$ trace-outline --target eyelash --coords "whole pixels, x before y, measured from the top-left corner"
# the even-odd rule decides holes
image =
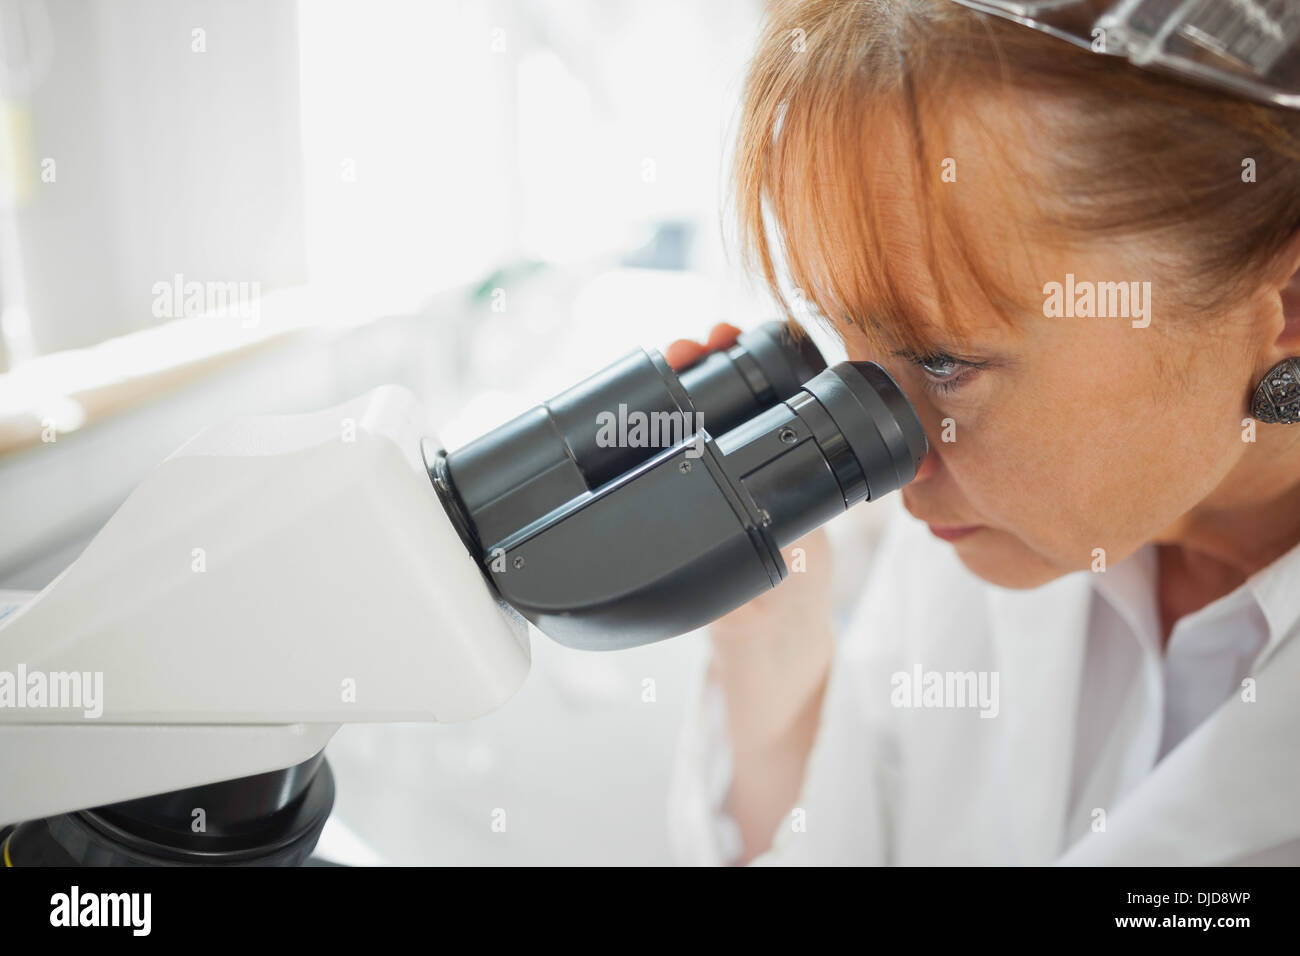
[[[983,367],[987,362],[976,362],[959,359],[945,353],[938,353],[924,356],[911,356],[910,360],[922,371],[924,384],[933,391],[940,394],[950,394],[956,391],[969,376],[968,372]],[[936,378],[924,367],[924,363],[937,364],[939,360],[953,364],[958,369],[953,376],[945,378]]]

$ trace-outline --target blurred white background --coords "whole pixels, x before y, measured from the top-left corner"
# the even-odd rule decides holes
[[[413,389],[441,415],[443,441],[453,448],[639,346],[660,347],[677,336],[703,336],[717,320],[748,327],[773,316],[770,302],[730,264],[722,242],[728,153],[745,61],[759,26],[760,0],[367,0],[111,0],[0,0],[0,587],[40,589],[68,564],[145,473],[200,427],[231,415],[311,411],[392,381]],[[707,652],[702,634],[611,656],[573,652],[533,634],[534,669],[524,689],[496,714],[464,726],[347,726],[327,750],[339,781],[336,820],[355,836],[350,859],[406,863],[668,863],[663,807],[676,732]],[[238,299],[189,298],[190,285],[242,290]],[[509,809],[508,832],[490,832],[494,807]],[[655,680],[656,702],[643,702],[643,679]]]

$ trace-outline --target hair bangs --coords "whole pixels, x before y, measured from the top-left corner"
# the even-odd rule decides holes
[[[909,61],[906,44],[892,32],[849,29],[845,19],[870,15],[870,5],[848,4],[827,12],[801,46],[791,42],[791,27],[777,19],[769,25],[750,74],[734,168],[742,251],[790,318],[822,320],[836,335],[841,322],[857,328],[876,352],[926,355],[976,341],[977,319],[991,312],[1009,323],[1025,304],[1007,291],[996,268],[977,257],[970,227],[956,202],[956,183],[945,178],[947,111],[937,88],[942,69],[935,64]],[[795,290],[793,304],[785,295],[777,270],[780,259]]]

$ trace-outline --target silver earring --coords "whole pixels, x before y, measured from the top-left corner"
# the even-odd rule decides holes
[[[1258,422],[1288,424],[1300,422],[1300,357],[1290,357],[1272,367],[1261,379],[1254,394],[1251,414]]]

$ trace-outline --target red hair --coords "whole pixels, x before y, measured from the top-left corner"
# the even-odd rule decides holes
[[[778,279],[778,258],[784,258],[790,280],[825,319],[854,324],[878,347],[902,347],[923,355],[935,351],[933,329],[917,324],[913,285],[903,282],[877,191],[906,180],[922,236],[922,263],[932,279],[947,332],[966,339],[969,310],[956,301],[950,287],[959,272],[972,279],[995,314],[1012,323],[1028,292],[1009,288],[1001,262],[977,261],[951,185],[940,177],[955,123],[977,118],[976,97],[1009,95],[1022,107],[1024,140],[998,145],[1010,171],[1031,153],[1042,157],[1041,174],[957,179],[964,188],[1001,189],[1031,200],[1038,213],[1033,223],[1010,224],[1022,241],[1152,235],[1164,240],[1189,306],[1211,312],[1262,279],[1300,227],[1300,112],[1255,104],[1079,48],[1050,35],[942,0],[786,0],[773,5],[748,73],[733,171],[742,255],[765,281],[789,317],[796,317]],[[909,145],[907,156],[887,155],[877,146],[885,124]],[[1243,182],[1243,161],[1253,160],[1256,182]]]

